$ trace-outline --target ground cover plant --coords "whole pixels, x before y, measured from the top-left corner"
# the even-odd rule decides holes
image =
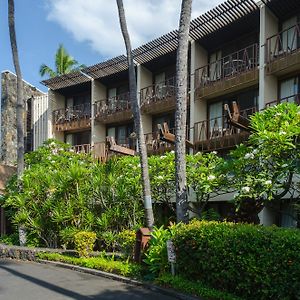
[[[103,254],[96,257],[76,257],[68,255],[61,254],[55,253],[38,253],[37,255],[39,259],[62,262],[80,266],[112,273],[128,277],[135,278],[141,278],[141,266],[137,264],[132,263],[128,261],[123,261],[117,260],[113,257],[108,257]]]

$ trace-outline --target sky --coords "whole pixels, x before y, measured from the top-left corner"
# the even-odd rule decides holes
[[[88,66],[125,53],[124,44],[119,27],[116,0],[15,0],[15,11],[17,42],[23,79],[45,92],[47,88],[39,82],[47,77],[41,78],[39,74],[39,66],[44,63],[54,69],[54,55],[61,42],[68,52],[72,56],[80,63]],[[172,30],[178,28],[181,0],[123,0],[129,30],[134,48],[139,46]],[[9,70],[14,72],[9,37],[7,15],[7,0],[0,0],[0,43],[1,47],[0,58],[0,71]],[[193,0],[192,18],[196,17],[224,1],[222,0]]]

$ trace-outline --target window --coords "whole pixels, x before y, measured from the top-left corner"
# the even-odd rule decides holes
[[[90,131],[82,131],[84,132],[71,133],[67,133],[65,136],[65,142],[68,143],[73,146],[77,145],[90,144],[91,142],[91,135]]]
[[[221,62],[222,64],[221,57],[221,51],[219,51],[212,53],[210,56],[210,71],[209,69],[210,75],[209,73],[210,80],[216,80],[220,79],[221,75],[221,67],[222,69]]]
[[[166,114],[159,116],[154,117],[152,125],[153,125],[153,132],[159,131],[157,125],[159,124],[163,125],[163,123],[167,123],[169,128],[169,129],[173,129],[175,126],[175,118],[174,113],[168,113],[170,114]]]
[[[295,16],[287,20],[282,23],[282,30],[284,31],[282,34],[282,50],[285,51],[289,51],[294,50],[298,48],[298,34],[294,27],[297,23],[297,16]]]
[[[291,78],[281,81],[280,86],[280,97],[279,97],[281,101],[293,102],[295,101],[295,97],[294,96],[298,94],[299,79],[298,76],[296,77]]]
[[[121,145],[125,145],[131,147],[132,145],[132,140],[129,138],[131,133],[133,132],[133,124],[131,123],[129,124],[124,125],[112,126],[107,128],[107,136],[110,136],[115,138],[117,144]]]

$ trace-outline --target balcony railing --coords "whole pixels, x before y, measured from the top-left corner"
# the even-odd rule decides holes
[[[82,119],[90,119],[91,115],[91,107],[90,103],[85,103],[83,104],[77,105],[75,106],[62,109],[58,109],[53,111],[53,124],[60,124],[68,122],[70,122]]]
[[[108,117],[109,115],[113,115],[119,112],[129,111],[131,110],[130,97],[129,92],[122,94],[106,99],[105,99],[98,101],[95,102],[94,107],[94,117],[97,119],[104,119]]]
[[[76,145],[72,146],[72,150],[73,149],[75,153],[81,153],[90,154],[92,150],[91,144],[83,144],[79,145]]]
[[[159,131],[149,133],[145,134],[145,141],[147,149],[148,154],[162,154],[164,153],[175,149],[174,143],[169,142],[164,140],[161,140],[161,136]],[[186,130],[186,139],[189,140],[190,138],[190,129],[187,125]],[[175,134],[175,128],[168,129],[170,133]]]
[[[300,105],[300,94],[296,94],[291,96],[290,96],[279,99],[266,103],[265,107],[267,108],[278,104],[281,103],[288,102],[295,103],[299,105]]]
[[[176,99],[175,98],[175,90],[176,78],[172,77],[167,79],[163,82],[154,84],[142,89],[141,88],[140,94],[141,106],[148,105],[165,100],[172,98]]]
[[[300,47],[300,23],[282,31],[268,38],[266,42],[267,63],[270,63],[277,59],[281,59],[289,56],[293,53],[299,51]]]
[[[194,140],[196,151],[210,151],[214,150],[230,148],[237,145],[249,137],[249,132],[242,130],[231,125],[227,116],[224,115],[222,116],[210,119],[195,123],[194,128]],[[248,118],[257,111],[257,107],[254,107],[241,111],[241,117]]]
[[[231,54],[200,68],[195,71],[195,86],[196,88],[209,86],[214,84],[219,81],[227,79],[237,76],[242,73],[248,72],[252,70],[255,70],[258,65],[258,44],[254,44]]]

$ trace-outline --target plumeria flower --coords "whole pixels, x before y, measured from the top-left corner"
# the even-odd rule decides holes
[[[215,179],[216,178],[215,175],[209,175],[208,177],[208,181],[209,179],[210,181]]]
[[[253,159],[254,158],[254,154],[252,153],[246,153],[244,157],[246,159]]]
[[[250,192],[250,187],[246,186],[244,187],[242,187],[241,191],[242,189],[242,191],[247,193]]]

